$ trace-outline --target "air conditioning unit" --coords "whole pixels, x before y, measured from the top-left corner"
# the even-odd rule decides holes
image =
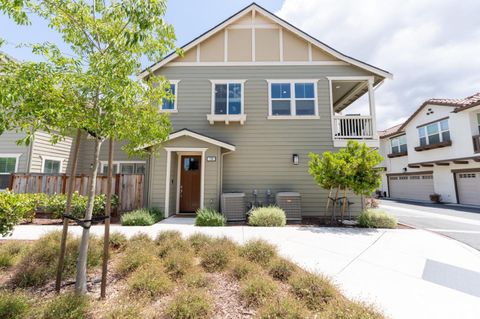
[[[276,205],[284,210],[286,215],[287,220],[294,221],[301,221],[302,218],[301,213],[301,197],[299,193],[295,192],[278,192],[276,195]]]
[[[221,209],[222,213],[228,221],[244,221],[246,218],[246,210],[245,197],[245,193],[223,193],[221,197]]]

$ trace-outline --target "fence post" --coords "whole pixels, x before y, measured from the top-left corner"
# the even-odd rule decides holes
[[[118,198],[120,200],[120,174],[117,173],[115,176],[115,190],[114,192],[115,194]],[[120,205],[120,201],[119,203],[115,208],[114,211],[114,215],[117,216],[118,216],[119,207]]]

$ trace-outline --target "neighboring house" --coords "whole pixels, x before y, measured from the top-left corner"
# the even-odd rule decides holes
[[[383,175],[381,191],[393,198],[428,201],[430,194],[436,193],[441,195],[442,201],[446,202],[473,205],[480,205],[480,93],[461,99],[431,99],[424,102],[410,117],[407,121],[380,133],[380,150],[385,159],[382,165],[386,169]]]
[[[253,191],[258,192],[258,200],[265,203],[267,193],[271,194],[271,201],[275,201],[275,194],[281,191],[300,192],[303,217],[323,215],[329,190],[322,190],[308,173],[309,152],[321,153],[345,146],[350,139],[362,141],[371,147],[380,147],[376,127],[374,90],[387,78],[392,78],[388,72],[343,54],[305,33],[261,7],[253,3],[184,46],[184,56],[172,53],[140,74],[140,78],[148,77],[151,72],[164,76],[170,81],[175,100],[161,103],[159,112],[168,112],[174,129],[160,151],[160,155],[147,160],[131,159],[117,146],[115,152],[115,171],[121,173],[145,173],[147,206],[162,208],[167,216],[183,212],[192,212],[201,207],[220,209],[221,193],[244,192],[248,201],[253,200]],[[90,139],[84,138],[81,145],[79,171],[88,172],[91,168],[93,145]],[[362,97],[368,100],[368,114],[348,114],[350,106]],[[360,199],[350,194],[351,214],[358,214],[362,207]],[[103,171],[107,158],[107,148],[103,146],[101,156]],[[27,162],[32,155],[25,154],[18,158],[18,162]],[[4,140],[3,135],[0,139],[0,150]],[[9,149],[8,153],[20,153]]]

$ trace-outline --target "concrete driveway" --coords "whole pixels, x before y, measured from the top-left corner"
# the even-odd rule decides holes
[[[418,229],[423,229],[439,233],[455,239],[480,250],[480,207],[466,207],[454,205],[423,203],[389,200],[381,200],[381,207],[390,213],[395,215],[400,222],[414,227]]]
[[[454,240],[427,231],[414,229],[382,230],[306,227],[291,226],[282,228],[260,228],[239,226],[223,227],[193,227],[193,219],[173,218],[149,227],[124,227],[116,225],[112,226],[112,231],[119,231],[129,236],[139,232],[144,232],[154,236],[161,230],[174,229],[181,231],[185,236],[198,232],[209,234],[215,236],[227,236],[241,243],[253,238],[262,238],[278,246],[279,252],[307,269],[329,275],[348,296],[374,303],[390,317],[410,319],[415,318],[478,318],[480,311],[480,252]],[[17,226],[11,239],[37,239],[41,234],[60,227],[54,226],[34,226]],[[92,226],[92,232],[101,235],[103,231],[102,226]],[[72,232],[80,234],[81,228],[71,227]]]

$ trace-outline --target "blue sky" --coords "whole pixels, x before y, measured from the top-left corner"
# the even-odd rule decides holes
[[[428,98],[461,98],[480,92],[480,26],[478,22],[479,0],[463,0],[461,2],[450,0],[260,0],[257,3],[332,47],[346,54],[394,73],[394,79],[388,81],[376,91],[377,121],[380,130],[402,122]],[[242,0],[169,0],[166,20],[174,25],[178,40],[177,45],[183,45],[252,2]],[[43,22],[35,18],[31,27],[19,27],[0,14],[0,38],[5,38],[12,43],[1,49],[20,60],[36,59],[27,48],[15,49],[13,44],[24,42],[39,42],[50,41],[58,44],[62,39]]]

